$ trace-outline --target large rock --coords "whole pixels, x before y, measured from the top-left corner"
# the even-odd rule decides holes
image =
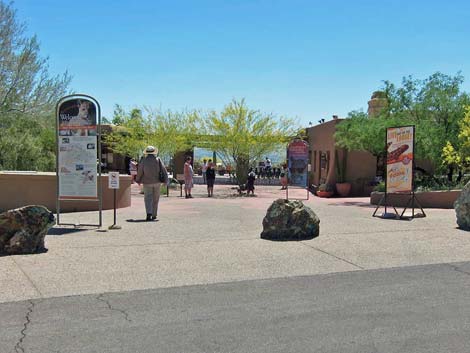
[[[282,199],[278,199],[268,208],[267,213],[263,221],[263,231],[260,238],[272,240],[294,240],[311,239],[319,235],[319,225],[320,221],[316,214],[309,207],[305,206],[302,202],[297,200],[289,201]]]
[[[470,182],[465,185],[460,195],[457,199],[454,204],[454,208],[456,213],[457,219],[457,223],[460,228],[466,230],[470,230]]]
[[[26,206],[21,208],[10,210],[0,214],[0,254],[4,255],[23,254],[30,254],[45,251],[44,238],[48,231],[55,224],[55,217],[48,209],[42,206]]]

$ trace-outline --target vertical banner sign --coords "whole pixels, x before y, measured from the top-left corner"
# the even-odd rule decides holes
[[[59,103],[57,111],[58,154],[57,163],[58,185],[58,195],[59,199],[98,199],[97,186],[97,171],[98,149],[99,149],[97,137],[97,114],[98,110],[96,101],[90,97],[77,95],[66,98]]]
[[[308,155],[309,147],[307,142],[297,139],[289,144],[287,153],[288,155],[288,168],[289,178],[290,184],[294,186],[307,187],[308,181]]]
[[[413,191],[413,175],[414,131],[414,126],[405,126],[401,127],[387,128],[387,156],[386,167],[387,173],[386,178],[387,193],[409,193]]]

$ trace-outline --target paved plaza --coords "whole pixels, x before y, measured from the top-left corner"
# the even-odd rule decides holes
[[[172,190],[169,197],[161,196],[158,222],[142,222],[145,216],[144,203],[137,186],[132,187],[132,207],[118,210],[118,224],[122,226],[121,230],[100,232],[95,229],[74,229],[70,227],[54,227],[46,238],[47,253],[33,255],[0,257],[0,302],[20,301],[30,299],[126,291],[260,279],[269,279],[430,264],[470,261],[470,236],[456,227],[454,210],[426,209],[428,217],[409,221],[384,220],[371,217],[374,208],[369,205],[367,198],[335,199],[324,199],[312,196],[304,202],[316,212],[321,220],[319,237],[308,241],[292,242],[276,242],[261,240],[262,221],[267,209],[274,199],[285,197],[285,193],[276,186],[261,186],[256,189],[256,197],[238,197],[230,185],[216,185],[214,198],[207,198],[204,186],[196,185],[193,199],[179,198],[179,190]],[[97,212],[63,214],[62,222],[82,223],[97,222]],[[104,229],[112,223],[112,211],[104,211]],[[305,190],[290,190],[290,197],[306,198]]]

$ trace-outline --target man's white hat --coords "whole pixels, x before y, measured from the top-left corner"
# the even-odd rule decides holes
[[[158,149],[153,146],[147,146],[145,150],[144,149],[144,154],[147,155],[151,154],[156,155],[158,153]]]

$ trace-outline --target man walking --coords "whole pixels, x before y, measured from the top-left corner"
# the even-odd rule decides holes
[[[160,159],[156,157],[158,150],[152,146],[148,146],[144,152],[144,156],[141,160],[138,166],[138,170],[136,178],[137,183],[143,183],[143,188],[145,205],[147,217],[146,216],[146,221],[151,221],[156,219],[157,217],[161,183],[168,183],[168,174],[164,165]]]

